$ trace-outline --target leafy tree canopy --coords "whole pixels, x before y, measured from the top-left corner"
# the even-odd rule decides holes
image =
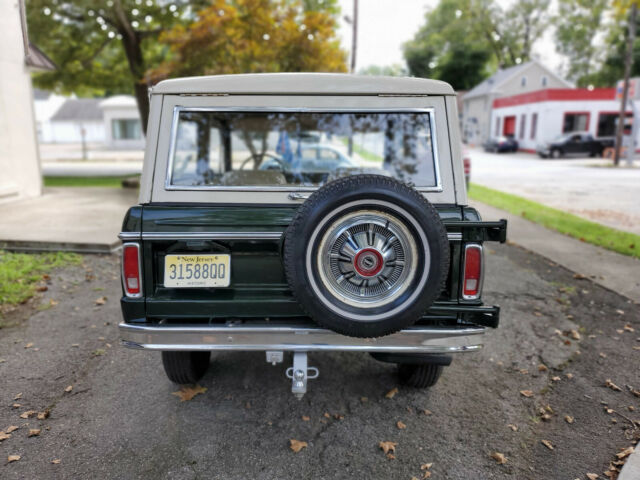
[[[188,26],[178,25],[161,35],[160,42],[169,48],[169,59],[147,73],[150,81],[179,76],[257,72],[294,72],[311,71],[346,72],[346,52],[341,49],[336,34],[336,17],[332,12],[335,2],[284,0],[214,0],[210,6],[198,12],[198,18]],[[321,8],[326,2],[328,9]]]

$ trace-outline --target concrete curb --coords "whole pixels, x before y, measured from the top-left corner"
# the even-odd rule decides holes
[[[634,451],[628,458],[626,462],[623,466],[617,480],[636,480],[640,479],[640,448],[636,445]]]
[[[625,296],[635,302],[640,304],[640,260],[613,252],[575,239],[557,232],[545,228],[539,225],[507,212],[476,201],[470,201],[471,205],[477,208],[485,220],[491,220],[504,218],[508,220],[508,229],[507,234],[508,240],[547,258],[552,261],[572,271],[587,277],[592,281],[608,289]]]

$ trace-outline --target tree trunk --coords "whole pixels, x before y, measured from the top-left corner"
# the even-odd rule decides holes
[[[116,0],[114,6],[114,12],[116,16],[118,25],[118,30],[122,37],[122,42],[129,67],[134,79],[134,92],[140,116],[142,131],[146,136],[147,125],[149,113],[149,107],[148,88],[144,80],[144,75],[146,70],[142,51],[140,34],[134,30],[128,20],[119,0]]]
[[[616,135],[616,139],[614,155],[614,165],[618,166],[620,157],[622,138],[624,130],[625,114],[627,105],[629,85],[629,80],[633,58],[633,47],[635,38],[636,30],[637,4],[633,2],[630,13],[627,49],[625,57],[624,81],[623,91],[619,116]],[[635,149],[634,140],[632,137],[630,148]],[[633,122],[638,121],[634,117]]]

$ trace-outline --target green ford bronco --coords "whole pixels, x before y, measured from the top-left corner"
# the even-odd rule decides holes
[[[306,392],[307,380],[318,376],[318,369],[307,365],[308,352],[345,351],[369,353],[377,360],[396,363],[401,381],[415,387],[433,386],[453,353],[479,350],[486,328],[498,326],[499,307],[482,305],[483,241],[506,241],[506,221],[482,222],[478,212],[467,205],[455,93],[448,84],[434,80],[322,74],[258,74],[189,78],[164,81],[153,88],[139,203],[127,212],[120,237],[122,241],[123,322],[119,326],[124,346],[160,352],[168,379],[180,384],[194,383],[206,373],[212,350],[265,351],[268,363],[282,363],[285,352],[292,352],[292,366],[285,371],[298,398]]]

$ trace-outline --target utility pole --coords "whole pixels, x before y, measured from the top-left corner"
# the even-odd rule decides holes
[[[358,0],[354,0],[354,5],[352,23],[352,41],[350,73],[355,73],[356,60],[357,44],[358,17]]]
[[[629,87],[629,81],[633,57],[633,48],[636,32],[637,4],[635,0],[632,3],[628,27],[628,32],[627,47],[625,57],[625,62],[623,90],[617,128],[614,159],[614,165],[618,166],[619,164],[621,147],[625,121]],[[635,149],[634,140],[632,137],[629,148]],[[634,124],[638,120],[634,118],[633,120]]]

